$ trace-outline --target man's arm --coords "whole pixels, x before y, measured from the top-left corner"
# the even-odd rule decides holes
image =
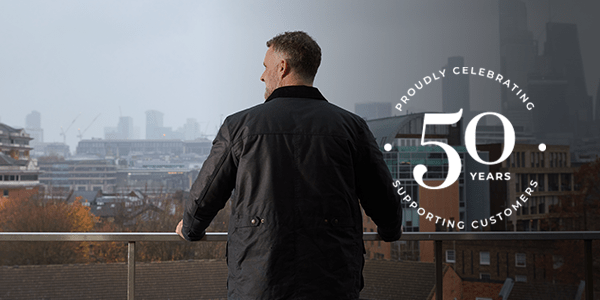
[[[207,228],[220,209],[224,207],[231,194],[235,184],[237,169],[237,164],[232,151],[231,137],[227,126],[228,121],[227,118],[221,127],[213,143],[210,154],[204,163],[198,176],[190,191],[190,198],[186,204],[183,219],[175,231],[188,241],[196,241],[204,237],[206,228]]]
[[[389,242],[397,240],[400,238],[402,231],[402,210],[400,202],[400,197],[396,193],[392,184],[393,182],[391,175],[383,159],[383,156],[379,148],[373,135],[365,122],[361,120],[363,129],[362,138],[359,142],[359,156],[356,173],[357,179],[357,193],[366,214],[376,223],[378,227],[377,231],[384,241]]]

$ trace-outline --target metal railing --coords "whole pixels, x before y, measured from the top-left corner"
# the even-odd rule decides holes
[[[485,240],[489,241],[510,240],[584,240],[585,287],[586,299],[593,299],[593,269],[592,240],[600,240],[600,231],[565,231],[563,232],[427,232],[407,232],[402,234],[401,241],[434,241],[436,289],[436,300],[442,300],[443,292],[442,241],[448,241]],[[175,233],[109,233],[43,232],[0,232],[0,242],[5,241],[15,242],[20,241],[47,242],[63,241],[78,242],[128,242],[128,258],[127,267],[128,271],[127,282],[127,299],[133,300],[135,296],[135,248],[136,242],[175,242],[183,240]],[[227,241],[227,233],[209,233],[200,241]],[[376,241],[381,239],[376,232],[363,232],[363,241]]]

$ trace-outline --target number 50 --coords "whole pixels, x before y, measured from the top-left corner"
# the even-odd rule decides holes
[[[504,161],[510,154],[514,148],[515,142],[515,132],[513,126],[507,118],[500,114],[492,112],[484,112],[476,116],[468,123],[465,133],[465,144],[467,151],[473,159],[482,164],[491,165]],[[456,113],[440,113],[434,114],[428,113],[424,114],[423,128],[421,140],[421,145],[436,145],[442,148],[446,153],[448,157],[448,176],[442,184],[436,187],[432,187],[425,184],[423,180],[423,176],[427,171],[427,167],[422,164],[416,165],[413,171],[414,177],[420,186],[430,189],[443,189],[453,184],[459,178],[462,167],[460,157],[454,148],[442,142],[432,141],[425,142],[426,125],[449,125],[457,123],[462,117],[463,109]],[[476,148],[476,128],[479,120],[485,115],[492,115],[497,117],[501,120],[504,131],[504,145],[502,155],[497,161],[491,162],[483,161],[478,155]]]

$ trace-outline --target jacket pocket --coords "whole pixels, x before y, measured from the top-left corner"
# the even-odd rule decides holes
[[[234,226],[237,228],[254,227],[258,227],[265,223],[265,219],[258,216],[248,215],[238,215],[235,220]]]

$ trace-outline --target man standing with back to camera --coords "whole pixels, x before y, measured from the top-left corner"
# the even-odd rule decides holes
[[[362,221],[360,205],[378,226],[378,232],[385,242],[397,240],[401,237],[401,213],[400,200],[392,186],[392,179],[373,136],[364,120],[358,116],[329,103],[312,84],[321,60],[321,50],[317,43],[304,32],[285,32],[266,42],[268,48],[264,61],[265,70],[260,79],[266,84],[265,102],[227,117],[214,140],[210,155],[205,162],[192,188],[183,219],[175,230],[185,239],[191,241],[200,240],[217,212],[232,198],[231,212],[228,232],[227,261],[229,273],[227,282],[229,299],[357,299],[363,286],[364,245],[362,239]]]

